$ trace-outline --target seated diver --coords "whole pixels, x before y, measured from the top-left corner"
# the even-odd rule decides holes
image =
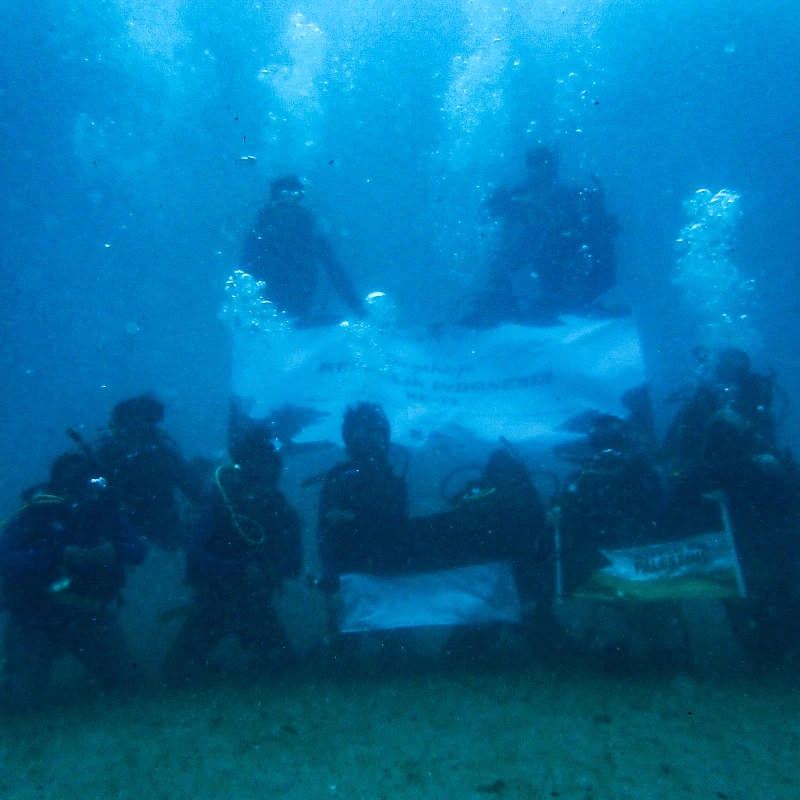
[[[112,411],[108,432],[92,449],[96,458],[122,504],[123,512],[140,534],[153,543],[168,550],[173,550],[186,544],[178,499],[178,491],[196,503],[201,503],[203,495],[203,483],[201,475],[182,456],[176,443],[160,426],[164,417],[164,404],[151,392],[116,403]]]
[[[560,631],[553,615],[554,588],[554,556],[550,532],[546,529],[544,505],[525,465],[506,449],[497,449],[490,456],[480,476],[463,487],[451,500],[453,509],[439,514],[411,519],[416,564],[424,570],[448,569],[494,562],[510,562],[522,610],[522,620],[533,645],[538,649],[545,644],[551,646],[560,639]],[[495,634],[486,630],[487,641],[469,631],[454,631],[449,649],[453,650],[453,641],[467,647],[473,656],[476,640],[485,648]]]
[[[495,561],[510,561],[523,602],[536,596],[541,588],[541,577],[537,573],[537,566],[545,557],[541,554],[547,549],[544,506],[525,466],[504,448],[492,452],[478,480],[471,481],[452,499],[453,509],[436,515],[413,518],[412,524],[416,564],[427,570],[447,569]]]
[[[49,481],[31,495],[25,504],[3,523],[0,548],[3,608],[9,612],[5,638],[3,701],[15,708],[40,704],[45,697],[52,662],[61,655],[74,655],[97,685],[109,689],[136,677],[112,604],[119,600],[127,566],[143,562],[147,546],[120,514],[113,493],[90,456],[81,452],[71,452],[58,457],[51,466]]]
[[[349,277],[337,259],[329,241],[321,231],[313,215],[302,205],[304,186],[298,177],[290,175],[272,181],[270,185],[270,200],[259,212],[256,220],[247,236],[242,258],[242,268],[258,280],[266,282],[266,297],[291,318],[304,325],[314,324],[320,316],[320,282],[326,277],[348,308],[358,316],[363,316],[363,305]]]
[[[477,329],[509,322],[532,324],[554,324],[559,314],[592,314],[598,298],[616,283],[616,268],[613,241],[619,229],[616,219],[606,210],[603,189],[595,177],[591,186],[571,187],[558,182],[556,155],[550,148],[540,146],[527,151],[528,174],[524,182],[513,188],[500,188],[487,200],[486,211],[499,227],[497,244],[490,257],[490,273],[487,287],[480,293],[463,324]]]
[[[179,683],[206,665],[208,655],[226,635],[233,634],[255,658],[255,665],[263,667],[280,666],[290,658],[290,645],[276,613],[274,599],[285,581],[299,574],[302,564],[302,550],[299,518],[277,487],[281,469],[281,460],[271,441],[270,429],[254,424],[248,429],[235,431],[228,446],[232,464],[217,467],[216,485],[202,513],[188,548],[186,581],[194,591],[194,603],[164,663],[162,673],[168,683]]]
[[[339,589],[339,577],[346,573],[365,573],[373,575],[392,575],[409,571],[409,552],[406,545],[408,489],[404,479],[394,474],[389,460],[390,424],[381,406],[370,403],[361,403],[347,408],[343,419],[342,436],[345,444],[347,459],[333,468],[325,475],[320,496],[318,520],[318,539],[322,568],[320,586],[329,598],[329,625],[332,632],[339,630],[334,598]]]

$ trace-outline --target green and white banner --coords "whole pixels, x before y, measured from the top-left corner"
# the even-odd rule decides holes
[[[736,597],[744,594],[737,554],[732,538],[725,530],[658,544],[615,550],[599,550],[609,563],[595,573],[571,595],[576,598],[640,600],[644,601],[667,600],[694,597]]]

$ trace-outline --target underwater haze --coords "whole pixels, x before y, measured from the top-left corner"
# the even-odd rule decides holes
[[[790,0],[352,0],[85,0],[15,4],[0,0],[0,263],[4,284],[0,322],[0,518],[14,510],[21,490],[44,479],[52,459],[70,447],[67,427],[93,440],[117,402],[152,389],[167,405],[166,428],[186,455],[224,461],[236,365],[232,332],[224,316],[226,280],[240,267],[245,238],[276,176],[299,175],[306,201],[361,295],[380,290],[392,299],[402,328],[438,331],[460,320],[489,270],[493,238],[484,205],[498,187],[518,185],[531,147],[552,147],[565,182],[596,176],[620,225],[612,302],[632,309],[660,434],[678,410],[669,397],[695,381],[694,348],[742,347],[781,390],[780,444],[800,449],[800,224],[800,105],[800,5]],[[187,600],[179,555],[157,551],[129,582],[132,600],[122,613],[149,682],[139,699],[79,695],[29,715],[0,717],[0,792],[6,797],[116,797],[579,798],[790,798],[800,796],[798,697],[794,672],[753,679],[736,670],[710,682],[683,672],[623,676],[582,669],[581,660],[531,665],[514,640],[507,668],[445,669],[433,656],[412,668],[328,679],[313,668],[256,682],[239,674],[193,691],[166,692],[153,676],[178,623],[153,621],[158,612]],[[321,612],[304,584],[287,593],[313,607],[291,623],[301,650],[314,652]],[[309,552],[311,511],[303,512],[306,560]]]
[[[698,189],[731,189],[742,197],[733,259],[744,280],[754,280],[752,320],[763,363],[780,369],[781,380],[793,389],[797,254],[797,111],[791,99],[800,71],[795,54],[800,14],[794,3],[714,4],[644,2],[259,3],[115,2],[7,6],[2,15],[2,172],[7,189],[2,202],[3,338],[2,470],[9,485],[30,482],[62,445],[65,425],[100,426],[114,401],[151,387],[169,399],[169,425],[191,451],[219,447],[229,383],[228,340],[217,318],[225,279],[237,267],[244,234],[275,175],[295,171],[307,180],[309,202],[324,221],[341,258],[360,285],[390,292],[407,318],[417,323],[457,308],[481,266],[480,204],[492,186],[513,181],[531,144],[557,145],[563,174],[594,173],[604,182],[610,207],[623,223],[618,243],[622,290],[639,317],[652,382],[685,358],[698,338],[673,309],[677,237],[686,220],[681,203]]]

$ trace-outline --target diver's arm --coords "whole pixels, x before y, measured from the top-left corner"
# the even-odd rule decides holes
[[[58,566],[60,559],[60,548],[50,547],[24,549],[4,548],[0,553],[0,578],[11,578],[27,574],[45,572]]]
[[[263,255],[263,246],[260,239],[252,229],[247,235],[245,241],[241,254],[240,263],[242,269],[250,274],[254,272],[259,272],[258,267]]]
[[[25,546],[22,542],[26,535],[26,523],[18,519],[13,519],[4,528],[0,537],[0,578],[12,578],[28,574],[46,572],[56,568],[59,564],[64,548],[54,540],[43,541],[37,546]]]
[[[241,254],[240,261],[242,269],[260,279],[266,265],[266,243],[264,239],[263,232],[268,225],[267,218],[269,208],[262,208],[258,213],[256,220],[247,232]]]
[[[332,248],[328,240],[320,235],[319,239],[321,254],[330,282],[342,297],[350,309],[360,316],[365,315],[363,304],[349,276],[336,258]]]
[[[172,465],[172,473],[174,477],[175,484],[184,495],[195,505],[202,505],[206,497],[206,488],[202,468],[206,465],[198,460],[190,463],[180,452],[176,444],[170,440],[169,455]]]

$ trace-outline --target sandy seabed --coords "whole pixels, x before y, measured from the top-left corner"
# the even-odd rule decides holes
[[[589,800],[700,798],[738,800],[800,797],[800,694],[797,680],[700,682],[685,676],[638,678],[518,669],[435,671],[409,676],[352,676],[332,679],[299,674],[255,681],[236,680],[179,692],[141,692],[132,697],[69,701],[29,715],[0,718],[0,798],[108,798],[430,798],[554,798]]]

